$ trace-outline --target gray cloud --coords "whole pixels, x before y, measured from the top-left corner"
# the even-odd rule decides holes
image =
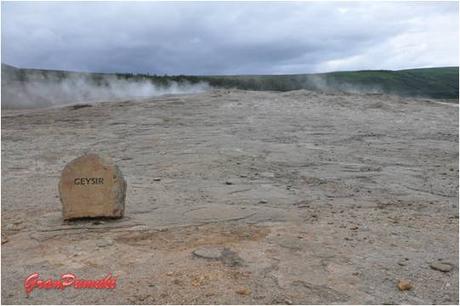
[[[458,65],[458,2],[395,2],[391,3],[381,2],[352,3],[336,2],[244,3],[120,2],[2,2],[2,62],[24,67],[110,72],[137,72],[165,74],[246,74],[298,73],[364,69],[399,69],[403,68]]]

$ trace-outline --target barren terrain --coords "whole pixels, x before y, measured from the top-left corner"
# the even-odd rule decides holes
[[[458,105],[425,99],[411,99],[385,95],[329,94],[306,91],[264,92],[216,90],[202,94],[160,97],[140,100],[98,103],[85,107],[66,107],[36,110],[2,110],[2,304],[57,304],[61,303],[146,304],[173,303],[259,304],[362,303],[458,304]],[[107,153],[116,161],[128,182],[126,217],[120,220],[97,220],[63,221],[57,188],[60,174],[65,164],[86,152]],[[96,279],[111,273],[118,278],[117,288],[112,290],[82,289],[49,290],[35,289],[28,298],[23,287],[24,278],[37,271],[43,279],[58,278],[65,273],[75,273],[79,278]],[[403,291],[398,289],[399,280],[408,280],[413,288]],[[446,272],[435,270],[439,260],[452,269]]]

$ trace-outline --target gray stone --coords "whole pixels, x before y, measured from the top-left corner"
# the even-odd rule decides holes
[[[432,269],[437,270],[443,272],[448,272],[452,270],[454,265],[448,262],[440,261],[436,261],[432,263],[431,262],[430,266]]]
[[[193,254],[194,255],[198,257],[207,259],[220,260],[222,256],[222,253],[224,249],[223,247],[215,247],[212,246],[208,247],[202,247],[197,249],[192,252]]]
[[[193,255],[197,257],[206,259],[211,260],[221,261],[224,265],[232,267],[239,266],[243,265],[243,260],[239,257],[237,253],[227,248],[216,246],[210,246],[206,247],[202,247],[197,249],[192,252]]]

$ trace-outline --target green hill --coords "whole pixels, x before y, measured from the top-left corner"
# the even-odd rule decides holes
[[[212,85],[218,87],[234,87],[242,89],[259,90],[272,90],[285,91],[301,89],[371,93],[383,93],[414,97],[424,97],[442,99],[458,99],[459,95],[459,67],[442,67],[440,68],[430,68],[403,70],[396,71],[384,70],[350,71],[315,74],[285,75],[235,76],[213,76],[204,78]]]

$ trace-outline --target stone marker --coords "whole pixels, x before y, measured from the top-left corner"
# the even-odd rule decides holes
[[[59,184],[59,189],[60,199],[63,206],[63,215],[65,220],[87,217],[109,217],[116,218],[123,217],[125,204],[126,190],[126,182],[120,170],[109,157],[102,157],[96,154],[86,154],[72,161],[66,165],[62,173]]]

